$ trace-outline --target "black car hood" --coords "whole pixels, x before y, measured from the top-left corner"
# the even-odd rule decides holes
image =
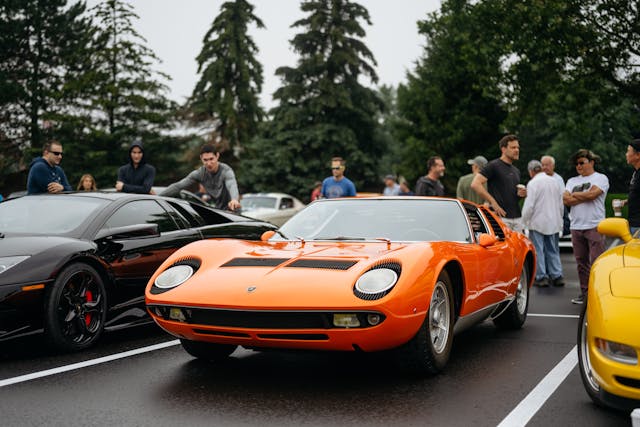
[[[4,233],[4,237],[0,238],[0,257],[20,255],[29,255],[33,256],[51,249],[52,248],[74,242],[78,242],[78,239],[58,236],[39,236],[11,233]]]

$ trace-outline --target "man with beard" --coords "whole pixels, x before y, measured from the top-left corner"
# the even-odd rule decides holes
[[[427,162],[427,174],[419,178],[416,183],[415,192],[415,196],[445,196],[445,190],[443,185],[440,181],[440,177],[444,176],[445,166],[441,157],[437,156],[431,156]]]
[[[519,198],[526,197],[526,187],[520,183],[520,170],[512,164],[519,159],[519,141],[516,135],[509,134],[503,137],[499,142],[501,153],[500,157],[489,162],[474,178],[471,184],[472,189],[488,202],[497,215],[513,230],[523,232],[524,228],[521,216],[521,209],[519,203]],[[486,182],[487,188],[483,188]]]

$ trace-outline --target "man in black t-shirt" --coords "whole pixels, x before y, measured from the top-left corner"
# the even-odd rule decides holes
[[[628,144],[626,155],[626,162],[633,167],[634,171],[630,180],[628,198],[622,201],[622,206],[628,205],[628,219],[631,233],[633,234],[640,229],[640,139],[635,139]]]
[[[471,184],[471,188],[490,204],[491,208],[497,213],[510,228],[516,231],[523,232],[524,228],[521,217],[521,212],[519,204],[519,198],[526,197],[526,187],[520,184],[520,170],[512,164],[519,159],[519,141],[516,135],[506,135],[499,142],[501,157],[490,161],[474,178]],[[487,188],[483,188],[486,182]]]

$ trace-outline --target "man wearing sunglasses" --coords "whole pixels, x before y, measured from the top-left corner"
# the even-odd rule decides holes
[[[356,189],[353,182],[344,176],[344,172],[346,165],[345,160],[340,157],[334,157],[331,161],[332,176],[324,179],[321,192],[323,197],[326,198],[351,197],[356,196]]]
[[[72,191],[72,188],[68,181],[63,169],[59,166],[62,160],[63,152],[61,143],[55,140],[44,143],[42,156],[33,159],[31,163],[27,181],[27,194],[50,193],[59,193],[63,191]]]
[[[573,304],[582,304],[587,292],[590,268],[597,257],[604,252],[605,248],[604,236],[597,232],[597,224],[605,218],[605,202],[606,194],[609,188],[609,180],[605,175],[595,171],[595,163],[601,159],[591,151],[586,149],[579,149],[571,158],[578,174],[567,181],[563,195],[563,203],[570,207],[570,227],[573,250],[576,260],[581,292],[579,296],[571,300]]]

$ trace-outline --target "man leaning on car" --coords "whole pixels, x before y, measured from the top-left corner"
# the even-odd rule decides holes
[[[56,140],[45,142],[42,156],[33,159],[31,163],[27,181],[27,194],[50,193],[59,193],[63,191],[72,191],[72,188],[68,181],[63,169],[59,166],[62,160],[63,153],[62,144]]]

